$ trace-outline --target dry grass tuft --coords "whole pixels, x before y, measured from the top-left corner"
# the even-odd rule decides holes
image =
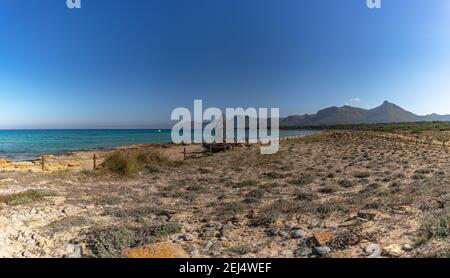
[[[155,170],[157,168],[159,172],[159,166],[164,165],[169,163],[169,159],[161,152],[156,150],[120,150],[114,152],[106,158],[103,164],[103,168],[113,173],[117,174],[121,176],[132,176],[145,167]]]
[[[22,205],[42,200],[45,196],[49,196],[50,194],[46,192],[34,190],[29,190],[24,192],[11,194],[0,196],[0,203],[4,203],[11,206]]]

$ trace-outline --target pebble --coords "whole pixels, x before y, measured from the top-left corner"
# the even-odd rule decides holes
[[[35,240],[39,240],[41,237],[39,234],[35,233],[31,235],[31,238]]]
[[[66,258],[81,258],[81,249],[79,245],[72,244],[68,244],[66,248]]]
[[[325,246],[328,241],[329,241],[333,238],[333,234],[331,232],[327,231],[317,231],[313,233],[313,235],[314,239],[319,246]]]
[[[223,237],[228,235],[229,231],[231,231],[233,226],[232,224],[225,224],[221,227],[220,232],[220,236]]]
[[[359,224],[359,221],[357,220],[349,220],[347,221],[346,221],[340,224],[339,227],[348,227],[355,226]]]
[[[402,248],[403,251],[409,252],[413,250],[413,247],[409,244],[404,244]]]
[[[190,256],[194,257],[198,257],[200,254],[199,250],[195,248],[194,248],[190,251],[189,255],[190,253]]]
[[[331,252],[331,249],[327,246],[317,246],[319,247],[314,247],[314,250],[318,255],[323,256],[324,256],[330,252]]]
[[[222,224],[221,230],[223,231],[227,231],[232,229],[233,227],[234,226],[230,223],[228,223],[223,225]]]
[[[387,254],[391,257],[399,257],[405,252],[402,247],[401,245],[397,244],[391,244],[391,245],[384,247],[383,250],[384,251],[383,253]]]
[[[242,226],[244,225],[244,221],[243,216],[234,216],[231,220],[231,223],[232,221],[233,225],[238,226]]]
[[[310,255],[314,252],[313,251],[311,248],[307,247],[302,247],[300,248],[295,251],[295,255],[305,257]]]
[[[212,247],[213,243],[212,241],[206,241],[203,247],[204,250],[208,250]]]
[[[185,241],[191,241],[195,240],[195,236],[189,233],[186,233],[182,235],[182,239]]]
[[[216,226],[216,224],[214,223],[208,223],[203,226],[206,228],[215,228]]]
[[[165,215],[160,215],[158,218],[164,221],[168,221],[169,219],[169,217]]]
[[[299,230],[296,230],[292,231],[291,236],[292,238],[296,239],[305,237],[305,234],[303,230],[297,229]]]
[[[363,219],[370,220],[374,219],[377,216],[378,212],[378,211],[370,209],[366,210],[362,210],[358,211],[357,216]]]
[[[75,215],[77,211],[76,208],[67,206],[68,207],[64,207],[63,211],[62,209],[62,213],[63,213],[68,216],[73,216]]]
[[[22,252],[22,256],[26,258],[28,258],[32,257],[32,255],[29,251],[25,250],[27,251]]]
[[[210,250],[215,251],[217,251],[221,249],[222,247],[222,245],[220,241],[214,241],[210,249]]]
[[[284,238],[288,237],[289,234],[285,231],[279,231],[278,235]]]
[[[216,231],[213,229],[206,229],[208,230],[204,230],[202,234],[202,237],[205,238],[211,238],[216,236]]]
[[[216,240],[214,241],[207,240],[204,246],[204,250],[209,251],[217,251],[221,249],[222,247],[222,246],[221,242]]]
[[[268,232],[269,235],[271,236],[275,236],[279,234],[280,230],[279,228],[271,228]]]
[[[372,258],[376,257],[380,257],[382,252],[382,251],[381,247],[377,244],[372,243],[367,246],[366,246],[365,250],[364,250],[367,255]]]
[[[43,248],[47,247],[48,243],[47,245],[47,240],[43,238],[42,239],[36,240],[36,245],[41,248]]]
[[[291,223],[287,223],[289,224],[286,224],[286,229],[290,230],[294,229],[295,225]]]

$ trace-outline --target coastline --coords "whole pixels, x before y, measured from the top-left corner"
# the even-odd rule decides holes
[[[70,171],[75,171],[92,170],[94,166],[93,156],[95,155],[97,159],[97,165],[100,165],[108,154],[118,150],[129,149],[156,149],[161,150],[172,160],[183,160],[183,153],[185,147],[188,154],[198,153],[204,150],[201,144],[175,144],[171,142],[164,143],[155,143],[137,144],[125,145],[109,148],[73,151],[68,152],[66,151],[58,153],[43,155],[45,162],[45,171],[42,171],[42,162],[41,158],[21,160],[12,160],[5,158],[0,158],[0,171],[18,171],[41,172]],[[279,140],[282,141],[290,139],[296,139],[317,134],[316,132],[312,134],[294,135],[279,136]]]
[[[45,171],[42,170],[42,162],[41,158],[31,160],[13,161],[5,159],[0,159],[0,171],[19,171],[42,172],[69,171],[75,171],[92,170],[94,167],[93,157],[96,156],[97,161],[97,165],[101,164],[107,155],[115,151],[123,149],[146,149],[150,148],[157,149],[162,149],[166,150],[165,152],[171,153],[171,158],[175,160],[182,158],[182,152],[183,146],[170,143],[150,143],[148,144],[137,144],[120,146],[106,149],[80,150],[82,151],[67,152],[59,154],[51,154],[43,155],[45,162]],[[190,151],[194,151],[195,145],[185,146],[185,147],[190,149]],[[178,150],[180,152],[179,157],[175,154]]]

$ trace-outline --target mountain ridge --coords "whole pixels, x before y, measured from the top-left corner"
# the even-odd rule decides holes
[[[435,113],[423,116],[412,113],[395,104],[385,100],[381,105],[371,109],[366,109],[345,105],[340,107],[334,106],[328,107],[320,110],[315,114],[293,115],[280,119],[280,126],[284,127],[303,126],[334,125],[345,124],[358,124],[381,123],[415,122],[424,121],[450,121],[450,115],[440,115]]]

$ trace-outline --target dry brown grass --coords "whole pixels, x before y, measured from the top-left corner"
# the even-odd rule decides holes
[[[117,174],[121,176],[132,176],[138,172],[146,167],[152,171],[158,171],[160,166],[165,165],[169,163],[169,159],[161,152],[157,150],[131,150],[119,150],[114,152],[107,157],[102,165],[104,169],[112,173]]]
[[[40,191],[34,190],[29,190],[24,192],[5,195],[0,196],[0,203],[4,203],[11,206],[22,205],[34,202],[43,200],[43,197],[51,195],[47,192]]]

